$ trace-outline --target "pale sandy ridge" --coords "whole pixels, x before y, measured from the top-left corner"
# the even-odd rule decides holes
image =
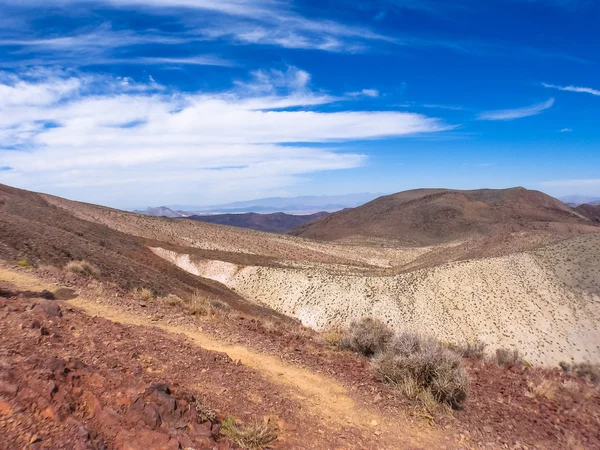
[[[346,325],[352,320],[367,316],[379,317],[398,330],[410,330],[428,333],[443,341],[457,343],[481,340],[492,350],[499,347],[518,348],[532,363],[554,365],[563,360],[600,361],[600,297],[597,290],[577,290],[563,282],[550,267],[554,263],[539,255],[552,253],[554,246],[550,246],[540,253],[522,253],[501,257],[451,263],[432,268],[391,276],[365,276],[330,273],[324,270],[308,270],[252,266],[246,267],[215,260],[191,260],[188,256],[155,247],[152,251],[191,273],[219,281],[249,299],[301,320],[305,325],[321,330],[334,326]]]

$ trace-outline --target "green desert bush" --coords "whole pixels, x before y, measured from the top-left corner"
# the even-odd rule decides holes
[[[70,261],[65,267],[66,270],[77,275],[86,277],[97,278],[100,276],[100,271],[94,266],[90,263],[84,260],[77,261]]]
[[[365,317],[359,321],[353,321],[339,342],[342,349],[349,349],[367,356],[372,356],[384,350],[393,337],[394,333],[389,326],[377,319],[369,317]]]
[[[229,416],[221,424],[221,434],[240,447],[249,449],[258,450],[264,449],[276,440],[278,436],[277,431],[277,426],[270,420],[266,420],[262,422],[257,422],[243,426],[238,425],[233,417]]]
[[[468,390],[468,378],[460,355],[440,345],[435,339],[412,333],[403,333],[398,335],[386,346],[385,350],[376,354],[372,360],[373,369],[382,380],[396,385],[409,397],[415,399],[430,395],[436,402],[453,406],[460,405],[466,398]]]

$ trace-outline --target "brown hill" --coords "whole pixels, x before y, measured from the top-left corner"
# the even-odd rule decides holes
[[[600,223],[600,204],[584,204],[576,207],[575,210],[576,211],[587,218],[591,221],[596,223]]]
[[[99,268],[101,281],[113,283],[126,292],[136,288],[148,288],[158,296],[171,292],[185,297],[196,291],[210,298],[223,299],[236,308],[253,313],[271,315],[271,311],[248,302],[219,283],[192,275],[176,267],[153,254],[147,247],[158,244],[154,240],[132,236],[100,224],[78,218],[66,210],[51,204],[39,194],[14,188],[0,184],[0,260],[17,261],[39,265],[64,266],[71,261],[84,260]],[[113,210],[106,208],[107,213]]]
[[[251,229],[261,231],[279,233],[284,233],[304,224],[327,216],[329,213],[323,212],[307,215],[295,215],[278,212],[279,213],[265,214],[255,213],[233,214],[201,215],[195,215],[188,217],[188,219],[211,223]]]
[[[487,189],[466,191],[439,189],[418,189],[381,197],[360,207],[336,213],[318,221],[304,225],[292,231],[296,236],[325,240],[335,240],[356,237],[371,237],[393,239],[409,244],[429,245],[506,232],[533,231],[568,232],[582,230],[593,224],[590,220],[558,200],[543,193],[519,187],[499,190]]]

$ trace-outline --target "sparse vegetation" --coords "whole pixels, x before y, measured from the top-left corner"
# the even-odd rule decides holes
[[[475,340],[477,341],[470,342],[460,345],[452,345],[448,347],[453,350],[464,358],[469,359],[478,359],[480,360],[485,358],[486,354],[485,350],[487,345],[483,341]]]
[[[17,264],[18,266],[24,268],[30,269],[35,267],[33,263],[26,258],[23,258],[19,260],[18,259]]]
[[[530,381],[527,383],[528,389],[527,395],[531,397],[538,397],[547,399],[552,400],[556,395],[558,393],[559,387],[557,383],[550,380],[542,380],[541,382],[537,383]]]
[[[518,349],[512,349],[498,348],[494,358],[494,362],[500,366],[506,367],[509,366],[521,366],[525,364],[525,362],[520,353]]]
[[[404,333],[396,336],[383,352],[376,354],[373,360],[373,368],[382,380],[398,386],[411,399],[422,399],[430,395],[436,402],[455,406],[460,404],[465,400],[468,389],[468,379],[461,358],[457,353],[445,348],[432,338],[412,333]]]
[[[134,297],[135,297],[139,300],[143,301],[150,302],[154,301],[155,297],[155,295],[153,291],[147,288],[136,288],[133,292]]]
[[[322,333],[322,337],[324,342],[329,346],[339,348],[341,345],[342,340],[344,336],[344,331],[338,328],[330,328]]]
[[[216,299],[212,299],[214,300],[210,300],[210,305],[216,310],[218,310],[224,313],[230,312],[231,308],[227,303]]]
[[[189,314],[197,316],[207,316],[212,313],[213,307],[209,299],[202,295],[199,291],[195,291],[191,297],[188,303],[187,307]]]
[[[571,363],[561,362],[560,367],[566,372],[570,372],[574,373],[580,377],[588,380],[594,382],[600,381],[600,364],[593,364],[588,362],[576,363]]]
[[[184,302],[182,298],[174,294],[168,294],[168,295],[164,297],[160,297],[160,299],[159,300],[165,303],[170,306],[174,307],[175,306],[180,306],[184,304]]]
[[[256,450],[264,449],[277,439],[277,427],[273,421],[269,419],[262,422],[257,422],[244,426],[237,425],[235,418],[229,415],[221,424],[221,434],[242,448],[246,448]]]
[[[394,333],[391,328],[379,320],[371,317],[367,317],[358,321],[352,322],[345,334],[341,339],[340,346],[344,349],[349,349],[367,356],[372,356],[384,350],[393,337]]]
[[[196,400],[192,405],[193,405],[196,410],[199,423],[203,423],[207,421],[214,422],[216,419],[216,414],[213,410],[201,403]]]
[[[84,260],[80,260],[78,261],[71,261],[65,266],[65,270],[74,274],[81,276],[93,278],[99,278],[100,274],[100,270],[98,269],[90,263]]]

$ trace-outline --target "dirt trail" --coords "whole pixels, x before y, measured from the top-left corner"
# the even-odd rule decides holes
[[[439,438],[436,431],[411,424],[407,420],[397,417],[391,420],[378,412],[363,405],[357,405],[346,389],[341,383],[307,369],[289,364],[274,356],[257,352],[244,346],[222,342],[203,332],[189,327],[174,326],[152,320],[151,317],[136,315],[112,305],[108,306],[97,301],[80,296],[68,302],[73,306],[79,308],[91,316],[97,316],[121,324],[157,327],[167,332],[184,335],[197,345],[205,349],[225,353],[233,360],[239,360],[242,364],[257,370],[270,381],[284,388],[290,396],[305,405],[306,411],[322,426],[329,427],[340,433],[345,426],[359,429],[367,435],[374,434],[390,443],[397,442],[388,448],[406,448],[407,444],[415,448],[431,448]],[[51,286],[26,273],[7,270],[0,267],[0,280],[7,281],[20,289],[39,291],[44,289],[53,290],[57,286]],[[402,445],[398,440],[400,433]]]

